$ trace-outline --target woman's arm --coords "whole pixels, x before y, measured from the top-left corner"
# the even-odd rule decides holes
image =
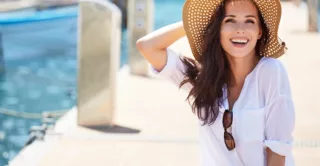
[[[284,66],[280,60],[274,59],[269,59],[269,61],[265,64],[261,70],[260,87],[262,87],[262,93],[264,94],[266,103],[265,112],[266,119],[265,120],[265,134],[264,145],[266,148],[266,158],[267,166],[284,166],[285,164],[293,162],[292,150],[293,144],[293,133],[295,122],[295,110],[293,100],[291,95],[291,91],[289,79],[287,72]]]
[[[152,65],[155,70],[161,71],[164,67],[166,65],[167,59],[167,55],[166,48],[185,35],[185,33],[182,22],[176,22],[178,23],[171,24],[155,31],[139,39],[136,43],[136,45],[139,51],[145,58]]]
[[[285,157],[273,152],[274,151],[269,150],[271,149],[269,148],[266,149],[267,155],[267,166],[285,166]]]

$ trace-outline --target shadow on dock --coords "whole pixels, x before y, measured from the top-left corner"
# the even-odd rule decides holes
[[[122,126],[114,125],[112,126],[99,126],[87,127],[87,128],[102,132],[107,133],[117,133],[132,134],[136,134],[140,133],[140,130],[126,127]]]

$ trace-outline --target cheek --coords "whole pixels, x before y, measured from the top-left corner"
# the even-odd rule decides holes
[[[233,26],[230,25],[232,24],[226,25],[227,24],[221,26],[221,28],[220,33],[221,31],[221,35],[225,35],[224,36],[232,34],[235,30],[235,27]]]
[[[221,26],[220,35],[220,42],[224,48],[224,45],[225,47],[228,41],[229,43],[229,39],[232,34],[234,30],[234,28],[230,26]]]
[[[259,36],[259,32],[260,30],[258,26],[248,26],[247,25],[246,30],[250,35],[253,39],[257,39]]]

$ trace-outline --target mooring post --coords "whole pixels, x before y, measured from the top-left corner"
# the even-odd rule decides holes
[[[80,2],[79,7],[78,28],[79,26],[78,39],[78,102],[77,106],[78,110],[78,124],[84,126],[109,126],[113,124],[113,119],[116,102],[116,96],[117,74],[119,70],[120,62],[121,23],[121,12],[118,7],[111,2],[103,0],[85,0]]]
[[[148,62],[141,56],[136,47],[136,41],[140,38],[149,33],[153,30],[153,26],[154,20],[153,16],[154,8],[154,1],[152,0],[129,0],[128,3],[128,42],[129,51],[128,49],[129,59],[129,66],[131,74],[143,76],[148,76]]]
[[[307,0],[308,12],[308,30],[311,32],[318,32],[319,28],[318,26],[319,22],[319,5],[320,5],[319,0]]]

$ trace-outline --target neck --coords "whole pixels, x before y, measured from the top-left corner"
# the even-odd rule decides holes
[[[260,59],[260,57],[256,56],[253,54],[254,55],[250,55],[243,57],[238,57],[240,58],[229,56],[227,55],[230,66],[231,72],[231,76],[229,84],[230,87],[238,86],[242,86],[244,82],[246,77],[255,67],[259,61]]]

